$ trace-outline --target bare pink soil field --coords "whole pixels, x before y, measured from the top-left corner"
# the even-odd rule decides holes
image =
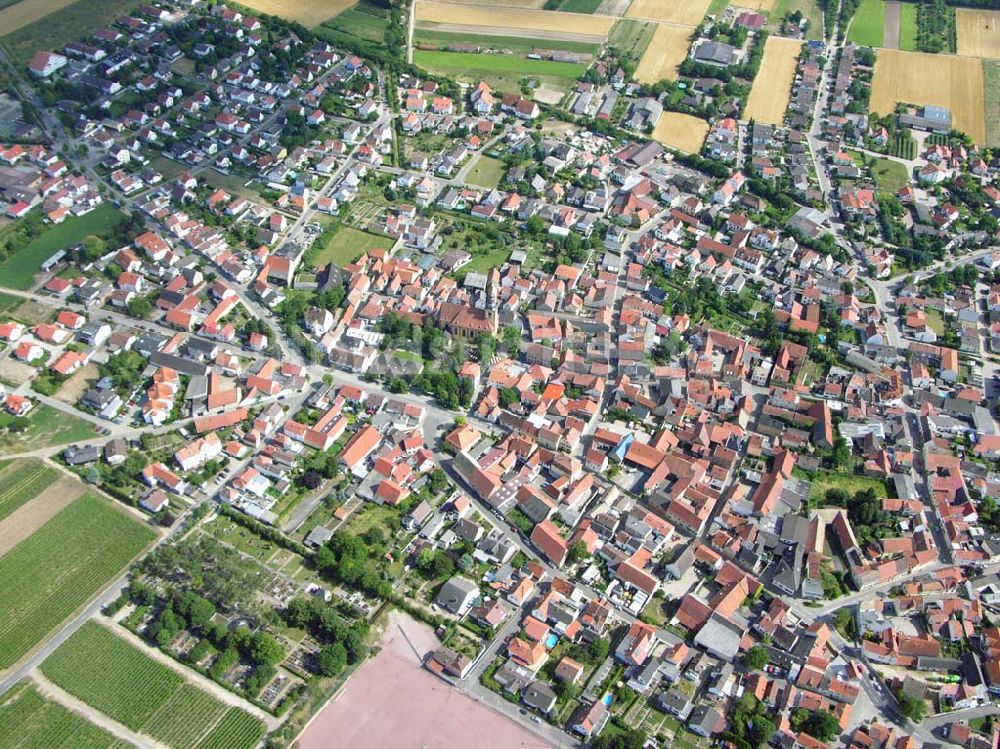
[[[401,623],[414,646],[421,654],[434,644],[425,635],[423,626],[406,617],[393,615],[389,619],[380,652],[368,661],[351,677],[342,691],[318,713],[296,741],[298,749],[332,749],[336,747],[390,747],[397,749],[507,749],[514,747],[548,747],[543,739],[460,692],[421,667],[416,655],[397,625]]]

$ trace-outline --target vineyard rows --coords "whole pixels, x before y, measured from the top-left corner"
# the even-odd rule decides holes
[[[41,492],[45,487],[53,483],[57,476],[56,472],[39,461],[18,461],[6,464],[0,469],[0,502],[0,520],[4,519]]]
[[[0,707],[0,749],[129,749],[132,745],[120,740],[60,705],[45,698],[33,687],[26,686],[13,694],[6,695]]]

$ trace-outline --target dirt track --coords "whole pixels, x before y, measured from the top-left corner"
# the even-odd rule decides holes
[[[887,49],[898,49],[899,45],[901,10],[901,6],[899,2],[892,0],[886,3],[884,17],[884,24],[883,47]]]

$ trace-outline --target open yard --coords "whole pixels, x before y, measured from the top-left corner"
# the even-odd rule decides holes
[[[798,59],[802,45],[801,41],[771,36],[767,39],[760,69],[754,81],[744,115],[746,119],[754,119],[759,122],[776,125],[782,125],[790,96]]]
[[[936,105],[950,108],[953,115],[953,126],[969,135],[976,144],[984,144],[986,136],[984,117],[984,78],[982,61],[970,57],[889,50],[879,50],[877,54],[869,111],[883,115],[892,113],[899,102],[921,105]]]
[[[107,203],[100,206],[81,217],[72,217],[55,226],[51,226],[43,233],[18,252],[0,263],[0,284],[16,289],[25,290],[33,286],[36,274],[40,272],[40,265],[57,251],[81,242],[88,235],[106,235],[123,219],[122,213]]]
[[[560,80],[567,85],[581,76],[586,71],[586,66],[582,64],[529,59],[512,55],[492,55],[472,53],[441,51],[415,50],[413,59],[415,64],[429,71],[447,74],[471,80],[500,75],[520,77],[535,76]]]
[[[363,254],[372,249],[390,249],[395,241],[389,237],[373,234],[352,227],[342,226],[334,235],[330,243],[315,256],[314,263],[316,268],[324,267],[331,262],[342,267],[354,261]]]
[[[248,713],[235,707],[228,707],[209,693],[189,683],[174,670],[150,657],[102,625],[90,620],[44,661],[41,667],[46,678],[92,707],[135,731],[144,733],[175,749],[222,747],[229,749],[249,749],[256,745],[263,733],[264,725]]]
[[[298,22],[307,27],[313,27],[334,16],[355,4],[358,0],[240,0],[242,5],[258,12],[279,17]]]
[[[818,502],[823,500],[828,489],[840,489],[851,495],[864,490],[873,489],[877,497],[883,498],[888,496],[884,482],[877,479],[845,473],[824,471],[817,474],[811,482],[809,497],[810,502]]]
[[[633,0],[626,13],[626,18],[634,18],[692,26],[698,25],[704,17],[710,4],[710,0],[687,0],[683,2],[666,2],[662,0]]]
[[[28,8],[35,8],[36,17],[16,25],[10,23],[14,19],[0,18],[0,28],[4,36],[0,41],[8,48],[16,64],[26,64],[36,51],[58,49],[71,41],[81,40],[88,32],[102,26],[110,25],[116,17],[126,14],[141,4],[141,0],[79,0],[67,3],[60,0],[24,0],[4,11],[26,13]],[[23,5],[26,10],[19,10]]]
[[[879,195],[894,195],[903,187],[909,183],[909,176],[906,166],[898,162],[887,159],[873,159],[870,166],[872,173],[877,185],[877,191]]]
[[[506,169],[505,163],[497,159],[482,155],[477,160],[467,175],[466,182],[482,187],[493,189],[497,187]]]
[[[849,41],[859,45],[877,47],[883,47],[886,2],[882,0],[862,0],[850,24],[847,36]]]
[[[0,698],[0,748],[5,749],[21,749],[57,747],[64,749],[126,749],[131,746],[61,705],[45,697],[31,684],[22,683]]]
[[[673,112],[664,112],[652,134],[653,138],[663,144],[688,153],[699,153],[709,128],[708,123],[704,120],[688,114]]]
[[[958,54],[976,57],[1000,59],[1000,11],[994,10],[977,10],[965,8],[956,8],[957,49]]]
[[[614,22],[614,18],[519,8],[504,8],[500,13],[495,6],[464,5],[432,0],[416,0],[416,21],[454,25],[475,26],[499,29],[514,29],[562,33],[578,36],[606,37]]]
[[[661,23],[657,25],[651,41],[646,48],[635,71],[634,78],[641,83],[654,83],[664,79],[676,79],[679,67],[686,57],[690,46],[690,40],[694,31],[693,27],[681,26]]]
[[[806,36],[809,39],[824,39],[824,31],[823,15],[817,0],[774,0],[769,17],[776,24],[790,12],[799,11],[810,23]]]
[[[96,426],[81,418],[66,414],[46,404],[39,403],[23,418],[26,427],[21,431],[12,431],[8,428],[18,421],[5,412],[0,414],[0,451],[10,454],[56,445],[94,438],[98,435]]]
[[[5,593],[0,599],[0,670],[15,663],[49,632],[88,600],[156,537],[155,532],[95,495],[87,493],[82,496],[56,515],[37,531],[0,558],[0,589]]]

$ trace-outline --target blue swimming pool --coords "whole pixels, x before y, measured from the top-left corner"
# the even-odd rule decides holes
[[[546,648],[550,650],[555,647],[558,641],[557,635],[553,633],[549,633],[545,639],[545,644]]]
[[[606,707],[610,708],[613,701],[613,695],[609,693],[602,698],[602,701]]]

